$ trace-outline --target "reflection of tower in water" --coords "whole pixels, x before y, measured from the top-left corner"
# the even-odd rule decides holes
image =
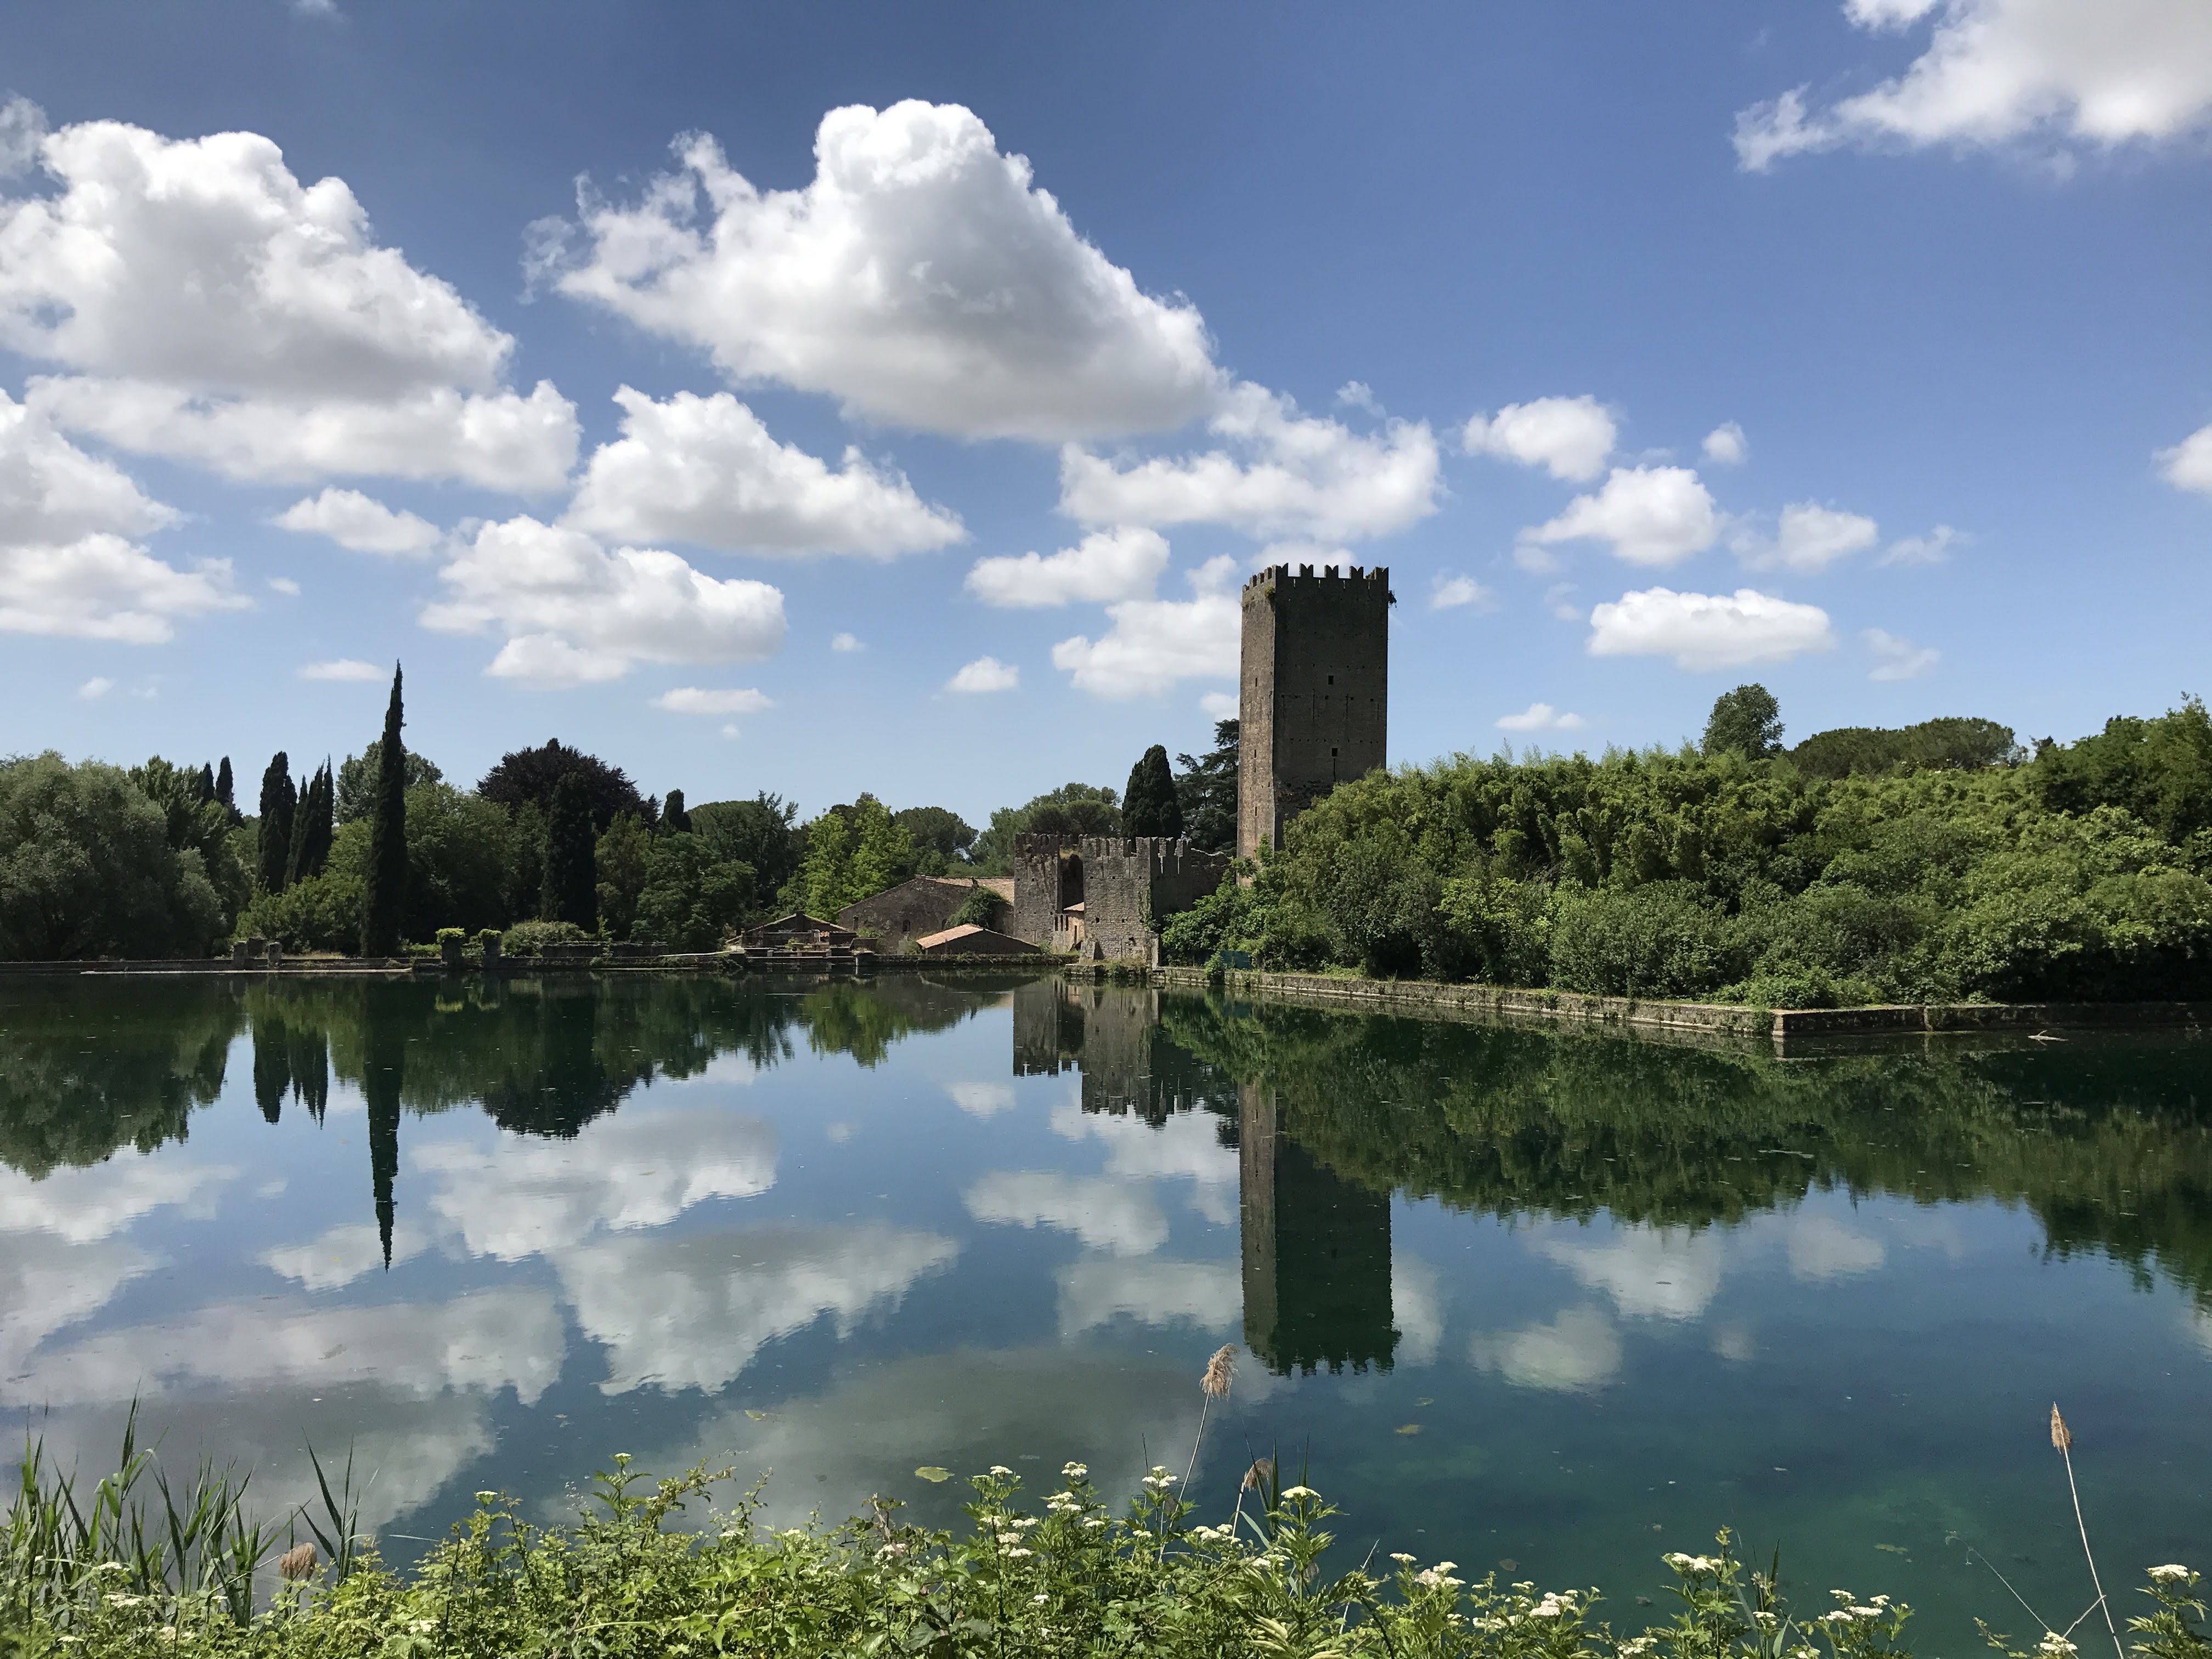
[[[1285,1375],[1320,1366],[1389,1369],[1399,1337],[1393,1324],[1389,1200],[1341,1180],[1283,1131],[1278,1097],[1264,1083],[1244,1083],[1239,1088],[1240,1200],[1246,1343],[1271,1370]]]

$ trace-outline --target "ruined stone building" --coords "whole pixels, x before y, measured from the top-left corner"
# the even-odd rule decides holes
[[[1243,588],[1240,681],[1240,769],[1237,854],[1250,858],[1262,845],[1279,848],[1287,821],[1336,786],[1386,764],[1389,591],[1389,570],[1329,567],[1317,577],[1311,564],[1261,571]]]

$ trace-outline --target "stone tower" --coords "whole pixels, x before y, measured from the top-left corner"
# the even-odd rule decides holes
[[[1393,601],[1387,568],[1328,568],[1317,577],[1310,565],[1265,569],[1248,581],[1242,594],[1241,715],[1238,854],[1250,858],[1262,844],[1279,848],[1287,821],[1336,786],[1386,763],[1389,611]]]

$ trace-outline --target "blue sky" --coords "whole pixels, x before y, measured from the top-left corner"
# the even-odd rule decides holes
[[[558,735],[697,800],[772,788],[814,810],[860,792],[982,815],[1073,777],[1119,785],[1146,744],[1200,750],[1233,682],[1237,586],[1273,560],[1389,566],[1395,592],[1391,757],[1677,741],[1741,679],[1774,689],[1792,732],[1970,713],[2066,738],[2201,690],[2212,514],[2211,15],[2198,0],[1811,0],[1801,4],[1178,7],[87,3],[0,17],[0,749],[116,758],[344,755],[375,733],[391,661],[407,664],[410,742],[466,783],[507,749]]]

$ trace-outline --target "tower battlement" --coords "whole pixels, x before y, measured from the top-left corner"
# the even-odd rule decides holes
[[[1238,854],[1249,858],[1262,846],[1279,847],[1287,821],[1337,786],[1386,763],[1389,610],[1393,602],[1387,568],[1285,566],[1260,571],[1242,589]]]

